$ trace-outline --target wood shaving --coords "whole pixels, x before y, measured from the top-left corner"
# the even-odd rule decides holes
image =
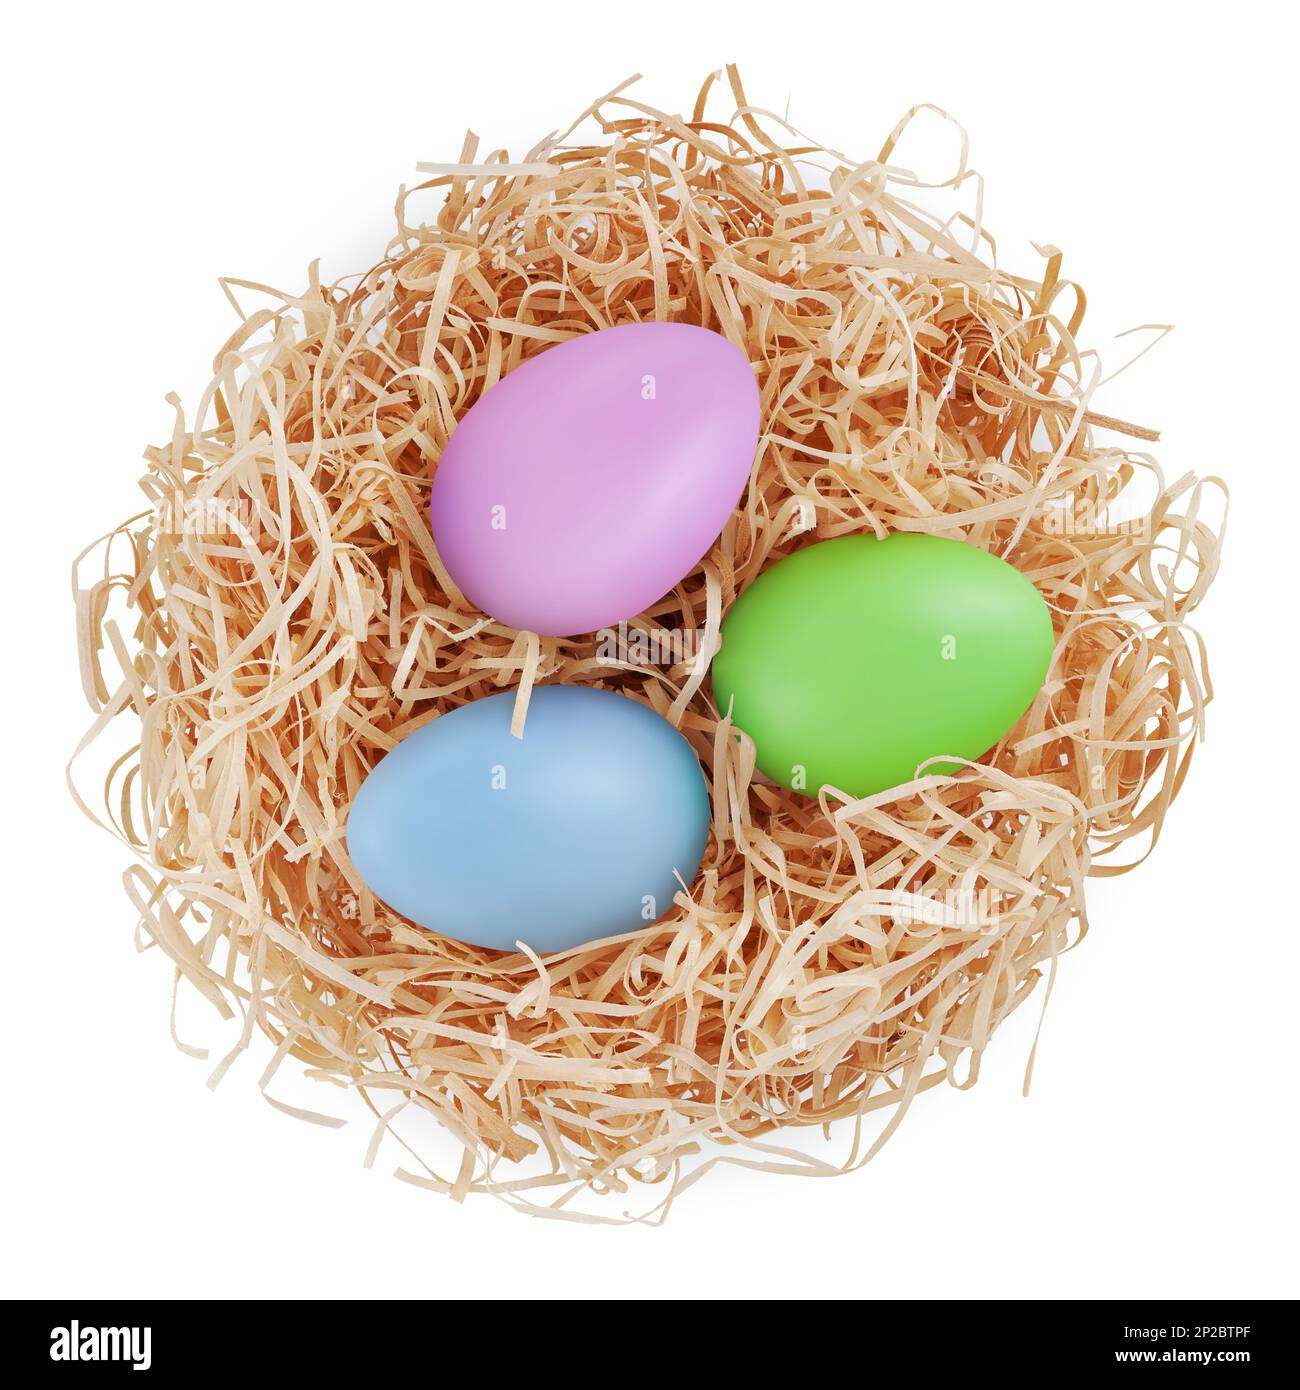
[[[898,162],[914,110],[872,160],[839,156],[749,103],[732,69],[733,116],[707,115],[723,86],[711,75],[688,117],[668,115],[617,89],[516,162],[468,137],[459,157],[397,201],[397,232],[382,261],[361,277],[288,295],[228,280],[232,302],[263,298],[219,352],[199,408],[146,454],[149,509],[81,556],[74,580],[82,681],[96,716],[75,756],[120,730],[129,734],[96,814],[137,856],[125,879],[143,936],[220,1015],[243,1025],[214,1082],[260,1031],[275,1047],[261,1087],[290,1055],[318,1079],[357,1090],[377,1116],[369,1162],[416,1108],[436,1116],[464,1153],[446,1173],[409,1148],[400,1177],[457,1198],[488,1192],[521,1209],[582,1220],[663,1219],[674,1196],[721,1161],[815,1175],[860,1167],[880,1148],[916,1094],[941,1082],[971,1086],[991,1036],[1084,932],[1086,876],[1123,872],[1148,853],[1189,767],[1211,692],[1202,642],[1187,621],[1216,573],[1221,535],[1208,515],[1219,479],[1167,481],[1153,457],[1124,446],[1154,432],[1091,411],[1098,363],[1076,343],[1085,303],[1052,247],[1028,278],[1001,270],[977,211],[941,218],[916,202],[972,187],[965,151],[949,179],[926,186]],[[602,654],[599,635],[563,640],[509,630],[470,607],[439,562],[425,515],[432,472],[455,423],[491,384],[550,345],[608,325],[652,319],[698,323],[729,337],[755,366],[765,422],[751,484],[706,561],[632,627],[699,634],[700,658],[651,666]],[[369,894],[345,854],[347,811],[366,773],[400,740],[448,710],[501,689],[518,689],[517,727],[534,682],[596,683],[647,703],[678,726],[698,753],[712,792],[713,832],[700,876],[650,928],[552,957],[482,951],[416,928]],[[855,802],[829,787],[808,798],[756,778],[753,748],[715,709],[706,670],[728,605],[764,568],[813,539],[901,530],[952,536],[1004,556],[1031,578],[1053,611],[1057,646],[1045,686],[1019,725],[982,764]],[[795,1129],[848,1120],[849,1155],[833,1163],[794,1143]],[[444,202],[431,226],[408,211],[431,191]]]

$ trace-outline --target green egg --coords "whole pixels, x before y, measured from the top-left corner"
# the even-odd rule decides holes
[[[926,535],[895,533],[886,538],[851,536],[813,544],[781,560],[759,576],[736,600],[724,622],[711,676],[718,708],[754,740],[759,770],[779,784],[815,796],[824,783],[859,797],[913,780],[919,763],[937,755],[978,760],[1015,726],[1042,686],[1055,642],[1049,609],[1033,584],[1011,564],[972,545]],[[927,767],[926,773],[954,771],[959,765],[947,761]]]

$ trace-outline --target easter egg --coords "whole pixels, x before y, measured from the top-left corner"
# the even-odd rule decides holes
[[[346,829],[348,852],[357,871],[376,896],[418,925],[476,946],[512,951],[521,940],[540,953],[561,951],[601,938],[642,928],[669,909],[680,880],[689,885],[700,865],[710,824],[709,798],[699,763],[685,738],[655,711],[627,697],[591,687],[546,684],[533,690],[522,739],[510,734],[515,692],[490,695],[444,714],[401,741],[373,769],[354,797]]]
[[[525,362],[489,389],[457,424],[439,460],[432,485],[430,517],[437,553],[468,600],[502,623],[548,635],[571,636],[613,626],[647,609],[690,573],[712,546],[740,497],[754,460],[759,424],[759,397],[754,375],[744,355],[724,337],[696,325],[657,322],[610,327],[564,342]]]
[[[977,760],[1017,724],[1042,685],[1055,644],[1049,610],[1033,584],[1011,564],[972,545],[926,535],[897,533],[885,538],[850,536],[813,544],[781,560],[760,575],[735,601],[721,628],[721,649],[711,668],[716,703],[754,740],[758,768],[775,782],[815,796],[824,783],[861,797],[913,780],[919,763],[940,755]],[[956,771],[959,765],[947,761],[927,767],[926,773]]]

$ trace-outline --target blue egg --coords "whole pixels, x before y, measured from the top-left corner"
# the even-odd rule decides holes
[[[420,926],[476,946],[513,951],[520,940],[539,953],[556,952],[644,927],[669,909],[680,879],[689,885],[699,868],[711,823],[707,789],[695,754],[681,734],[653,710],[625,696],[589,687],[549,684],[533,690],[522,740],[510,735],[514,692],[488,696],[443,715],[402,741],[378,763],[357,792],[347,824],[347,847],[355,868],[377,897]]]

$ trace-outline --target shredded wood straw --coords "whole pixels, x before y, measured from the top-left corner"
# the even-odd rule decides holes
[[[728,123],[705,116],[711,76],[686,120],[612,92],[518,164],[467,139],[459,163],[425,167],[444,202],[433,226],[411,224],[404,192],[387,256],[362,277],[287,297],[241,281],[227,286],[272,296],[221,349],[192,425],[177,411],[171,442],[147,451],[149,510],[97,543],[94,582],[75,586],[84,689],[97,715],[76,757],[111,727],[140,732],[109,772],[103,814],[139,860],[124,876],[143,934],[240,1034],[213,1083],[260,1029],[275,1044],[263,1089],[286,1054],[363,1097],[377,1119],[368,1162],[390,1134],[412,1154],[400,1177],[456,1198],[487,1191],[524,1210],[585,1220],[663,1219],[673,1195],[720,1161],[816,1175],[865,1164],[922,1089],[973,1083],[990,1036],[1084,931],[1084,877],[1122,872],[1148,852],[1188,768],[1210,695],[1203,645],[1186,623],[1215,574],[1220,536],[1201,514],[1210,479],[1167,483],[1153,458],[1120,446],[1153,433],[1090,411],[1098,362],[1075,344],[1085,303],[1049,247],[1038,279],[1005,274],[976,212],[940,219],[913,202],[979,187],[964,150],[951,178],[927,185],[891,161],[912,111],[873,160],[854,161],[803,139],[779,118],[751,106],[729,69],[737,111]],[[600,327],[640,320],[680,320],[714,328],[746,352],[761,388],[764,426],[750,488],[705,563],[632,627],[697,633],[700,657],[655,666],[603,654],[597,635],[561,640],[508,630],[469,607],[439,563],[425,516],[430,480],[455,422],[494,381],[552,344]],[[601,684],[648,703],[684,731],[712,788],[713,833],[699,879],[648,929],[548,958],[475,949],[417,928],[370,895],[345,853],[347,810],[368,770],[401,739],[445,711],[505,687],[526,694],[538,680]],[[1052,607],[1058,640],[1046,685],[1018,727],[983,763],[862,800],[790,793],[755,776],[753,748],[715,709],[706,672],[728,604],[762,569],[811,539],[897,529],[957,537],[1010,559]],[[433,1113],[464,1150],[447,1174],[423,1162],[402,1132],[413,1107]],[[840,1120],[848,1157],[830,1163],[794,1143],[791,1128]],[[1155,498],[1123,513],[1141,481]]]

